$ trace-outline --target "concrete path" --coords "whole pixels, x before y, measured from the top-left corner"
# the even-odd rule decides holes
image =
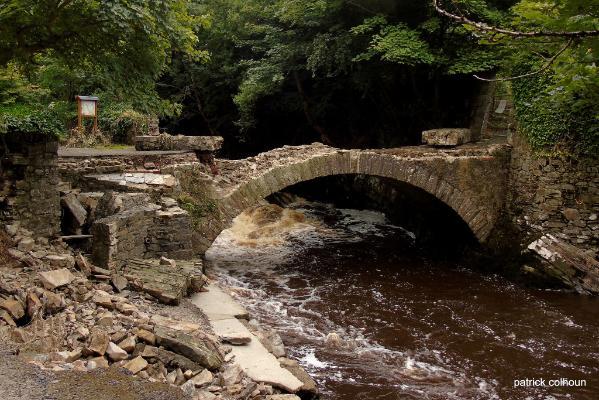
[[[192,303],[199,307],[208,317],[210,321],[233,318],[248,319],[250,314],[230,296],[219,287],[213,284],[207,286],[209,291],[197,293],[192,296]]]
[[[286,369],[282,367],[276,357],[267,350],[258,339],[236,318],[249,318],[248,312],[242,307],[229,295],[216,285],[212,284],[207,287],[209,291],[198,293],[192,296],[191,301],[205,313],[215,333],[226,340],[226,338],[249,338],[249,342],[239,345],[233,345],[231,354],[234,356],[233,360],[253,381],[263,382],[295,394],[303,386],[302,382]]]

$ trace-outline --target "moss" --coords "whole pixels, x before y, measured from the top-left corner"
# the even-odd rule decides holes
[[[194,227],[198,228],[206,216],[214,214],[217,210],[216,204],[213,200],[209,199],[204,200],[200,201],[191,196],[186,194],[181,194],[177,200],[181,208],[187,211],[191,216]]]

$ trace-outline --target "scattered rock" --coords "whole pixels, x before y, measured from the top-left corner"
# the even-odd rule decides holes
[[[111,360],[115,361],[119,361],[124,360],[128,358],[128,353],[113,342],[109,342],[107,347],[106,349],[106,353]]]
[[[25,315],[25,311],[22,304],[18,301],[14,299],[10,298],[8,299],[0,300],[0,309],[6,310],[11,316],[15,320],[21,319]]]
[[[82,355],[82,353],[80,349],[76,349],[78,350],[56,352],[51,354],[50,357],[51,360],[59,361],[69,363],[73,362],[80,359]]]
[[[203,371],[194,377],[190,380],[195,386],[197,388],[207,385],[211,383],[213,379],[213,375],[208,369],[204,369]]]
[[[189,381],[188,381],[183,384],[180,387],[183,392],[184,393],[189,396],[192,397],[194,396],[196,391],[193,382]]]
[[[141,355],[145,358],[151,361],[158,360],[164,365],[170,368],[175,369],[179,368],[183,370],[188,370],[197,371],[203,368],[201,365],[181,355],[162,348],[158,348],[153,346],[145,346],[145,347]]]
[[[129,336],[118,343],[118,346],[122,349],[126,351],[127,353],[131,353],[135,349],[136,343],[136,337],[134,336]]]
[[[123,314],[127,315],[131,315],[139,311],[137,307],[135,305],[128,303],[124,302],[120,302],[116,304],[116,309]]]
[[[103,356],[105,353],[107,348],[110,341],[108,334],[98,329],[94,329],[91,334],[89,347],[88,345],[87,349],[91,352]]]
[[[231,386],[238,383],[242,380],[244,374],[241,368],[238,365],[234,364],[228,366],[223,373],[221,377],[223,382],[222,382],[224,386]]]
[[[70,284],[75,278],[69,270],[65,268],[49,271],[38,273],[43,285],[46,289],[50,290]]]
[[[94,294],[92,298],[92,301],[98,305],[108,309],[113,309],[112,296],[108,293],[102,290],[95,290]]]
[[[209,391],[201,390],[202,391],[197,391],[196,394],[195,398],[192,400],[213,400],[217,399],[217,396],[210,392]]]
[[[46,312],[51,314],[56,313],[60,311],[66,307],[66,303],[64,297],[60,294],[54,293],[48,290],[44,290],[42,296],[42,300],[44,304]]]
[[[75,263],[75,259],[69,254],[47,254],[43,259],[51,266],[55,268],[64,268],[69,269],[74,267]]]
[[[16,326],[16,324],[15,322],[8,312],[4,310],[0,310],[0,320],[2,320],[8,324],[10,326]]]
[[[163,265],[173,267],[173,268],[177,266],[177,264],[175,260],[162,256],[160,259],[160,265]]]
[[[153,333],[148,331],[144,329],[139,329],[137,333],[137,337],[142,341],[150,345],[155,345],[156,343],[156,337]]]
[[[316,382],[312,379],[308,373],[301,367],[297,361],[282,357],[279,361],[282,367],[286,369],[294,375],[298,379],[303,383],[303,385],[300,390],[301,391],[310,393],[314,395],[318,394],[318,390]]]
[[[29,291],[26,296],[27,314],[30,318],[34,318],[43,308],[43,303],[35,292]]]
[[[75,264],[76,266],[84,275],[89,277],[92,273],[92,269],[89,263],[85,257],[81,254],[77,254],[75,258]]]
[[[139,356],[133,359],[127,363],[123,366],[126,369],[130,371],[134,374],[136,374],[143,370],[148,366],[148,362],[143,358]]]
[[[108,368],[109,366],[108,360],[105,358],[101,356],[100,357],[96,357],[89,360],[88,361],[88,367],[89,369],[89,364],[93,363],[95,369],[96,368]]]
[[[112,284],[118,292],[120,292],[127,288],[128,284],[128,280],[123,276],[119,274],[114,274],[111,280]]]

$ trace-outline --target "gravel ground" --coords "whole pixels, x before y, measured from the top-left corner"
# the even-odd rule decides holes
[[[12,349],[2,345],[0,349],[0,399],[5,400],[186,400],[187,398],[179,389],[160,383],[152,383],[124,373],[113,368],[85,373],[71,371],[67,372],[56,372],[44,370],[23,361],[13,354]]]

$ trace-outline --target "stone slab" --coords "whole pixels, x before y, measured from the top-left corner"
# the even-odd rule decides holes
[[[302,388],[303,383],[290,372],[286,369],[282,368],[277,358],[264,347],[257,338],[253,337],[249,344],[241,346],[232,346],[231,354],[234,356],[234,362],[241,367],[245,374],[255,381],[259,382],[263,382],[290,392],[294,393]]]
[[[85,224],[87,217],[87,211],[79,201],[75,195],[71,193],[61,198],[61,203],[64,207],[68,209],[77,222],[78,225],[81,226]]]
[[[131,286],[137,290],[145,292],[156,298],[159,301],[165,304],[177,305],[193,288],[193,280],[197,278],[201,280],[202,272],[201,261],[185,260],[177,260],[176,267],[161,265],[159,259],[131,259],[122,267],[121,272],[128,281]]]
[[[248,319],[249,313],[230,296],[219,287],[213,284],[211,284],[206,286],[207,291],[205,292],[197,293],[191,297],[191,301],[206,314],[210,321],[216,321],[214,320],[237,318]]]
[[[75,278],[68,269],[62,267],[62,269],[40,272],[39,276],[42,283],[46,289],[52,290],[59,287],[67,285],[75,279]]]
[[[290,392],[296,392],[302,388],[303,383],[290,372],[281,366],[277,358],[266,349],[260,342],[236,317],[249,318],[248,312],[242,307],[229,295],[216,285],[210,284],[207,292],[198,293],[192,297],[192,302],[206,314],[215,333],[220,336],[233,333],[237,335],[250,337],[250,341],[244,345],[232,346],[231,354],[234,362],[243,370],[245,374],[255,381],[263,382]]]
[[[445,128],[441,129],[436,129],[424,131],[422,133],[422,143],[435,146],[456,146],[468,143],[471,141],[471,131],[467,128]]]
[[[240,345],[248,343],[252,340],[252,335],[244,325],[236,318],[231,318],[227,319],[220,319],[212,321],[211,324],[215,333],[220,337],[222,341],[235,345]]]

